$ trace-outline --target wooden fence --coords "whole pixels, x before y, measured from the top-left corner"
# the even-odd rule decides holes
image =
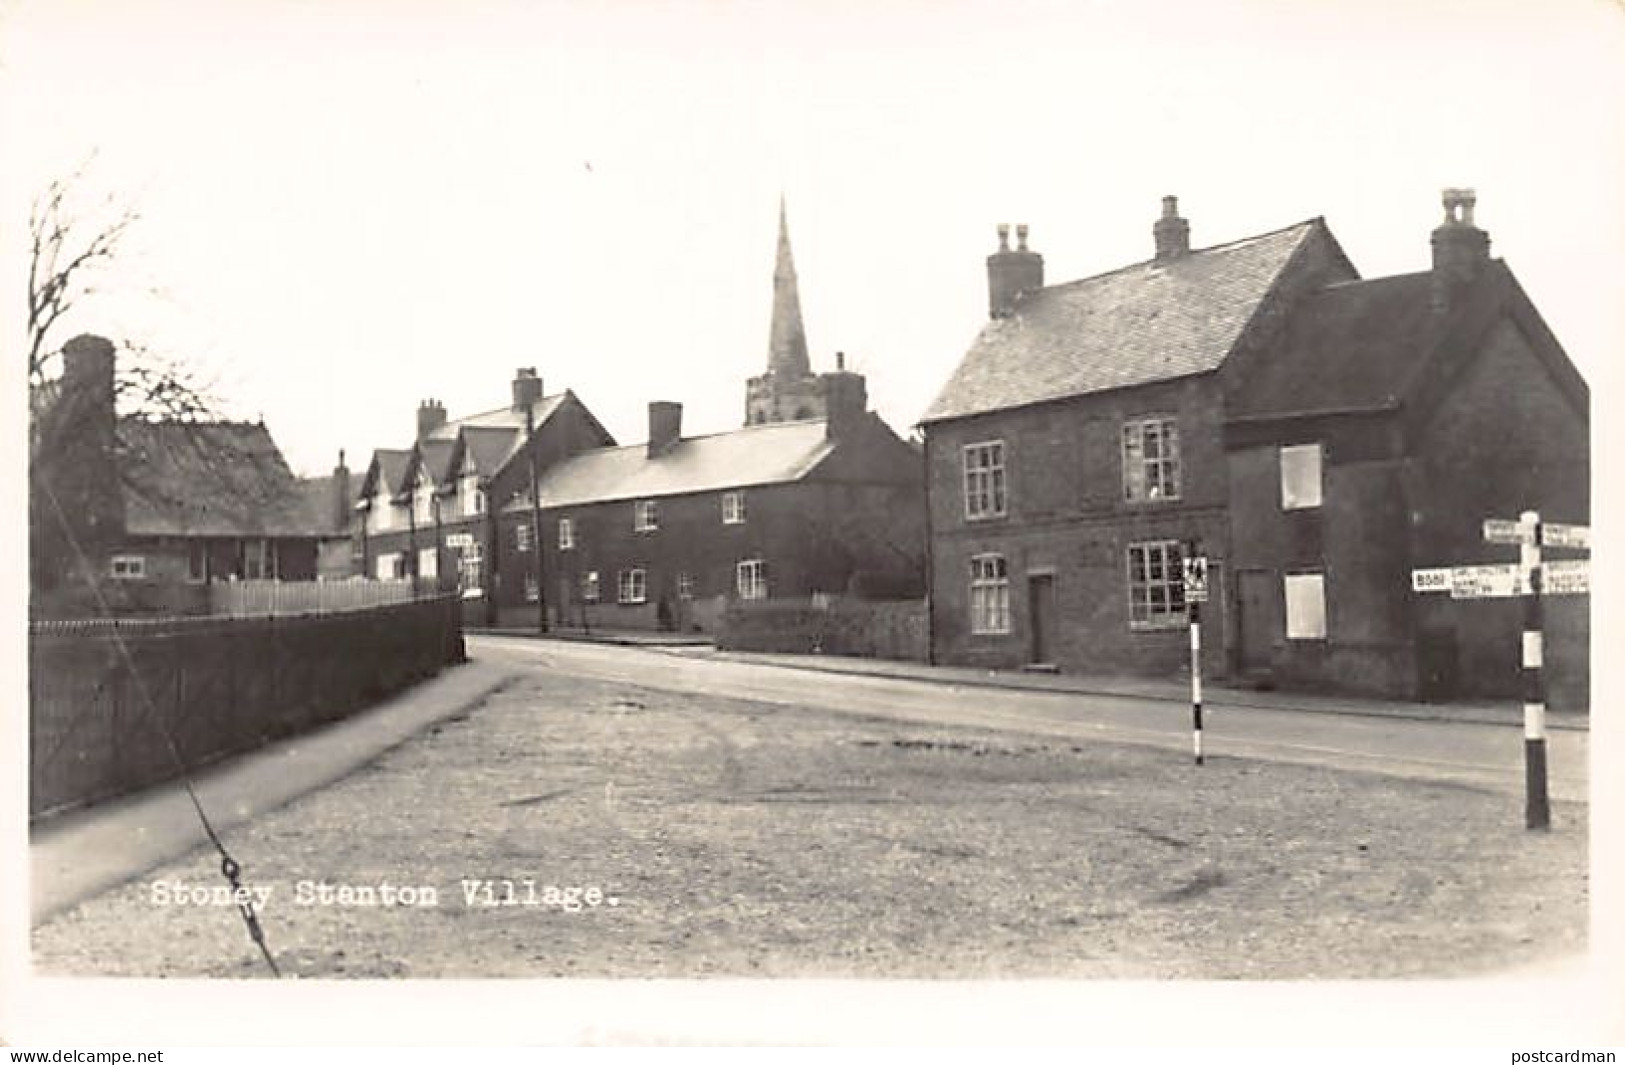
[[[295,581],[255,580],[214,582],[209,585],[210,613],[240,617],[277,616],[357,610],[410,601],[414,598],[412,581],[408,580],[370,580],[358,579],[337,581]]]
[[[30,818],[142,788],[212,761],[342,718],[464,658],[459,602],[453,595],[369,609],[298,617],[130,619],[34,623],[29,638]]]

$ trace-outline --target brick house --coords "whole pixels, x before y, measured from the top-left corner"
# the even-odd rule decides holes
[[[1516,602],[1423,601],[1409,591],[1412,566],[1499,560],[1479,536],[1481,520],[1537,508],[1550,520],[1585,523],[1588,507],[1587,388],[1504,264],[1488,257],[1488,237],[1472,223],[1472,194],[1449,191],[1430,271],[1362,281],[1322,219],[1196,251],[1171,196],[1154,226],[1152,259],[1082,281],[1044,286],[1042,257],[1027,248],[1025,226],[1011,250],[1006,229],[988,262],[991,319],[924,417],[931,536],[933,651],[940,662],[1173,675],[1187,667],[1186,612],[1180,562],[1193,543],[1210,559],[1211,602],[1204,612],[1204,672],[1243,675],[1259,683],[1355,690],[1402,697],[1516,694]],[[1552,600],[1555,679],[1583,699],[1585,603]]]
[[[836,395],[828,417],[761,424],[721,433],[682,437],[680,404],[650,403],[650,438],[645,445],[584,451],[549,466],[539,480],[541,535],[536,537],[529,500],[516,499],[503,512],[504,584],[524,586],[533,605],[537,594],[536,562],[526,554],[539,543],[550,618],[572,626],[713,631],[730,600],[807,599],[819,596],[919,594],[924,540],[919,456],[876,415],[864,409],[862,387]],[[535,617],[535,605],[509,617],[527,623]]]
[[[811,600],[848,594],[878,597],[917,595],[923,590],[924,515],[920,454],[867,408],[866,382],[837,355],[835,371],[812,373],[784,210],[781,204],[767,371],[747,381],[744,428],[684,438],[680,403],[650,403],[648,441],[641,446],[586,449],[541,468],[536,508],[527,492],[502,508],[503,586],[524,589],[527,605],[504,613],[509,621],[534,624],[541,597],[551,619],[575,626],[713,631],[730,601]]]
[[[510,405],[448,422],[443,404],[427,399],[418,407],[415,440],[410,448],[376,450],[359,487],[355,528],[357,569],[375,579],[413,579],[426,588],[462,590],[468,621],[491,624],[502,608],[523,605],[526,593],[522,581],[503,582],[502,550],[496,517],[503,505],[529,490],[533,463],[537,472],[582,449],[614,445],[612,437],[571,390],[547,396],[533,366],[516,371]]]
[[[63,519],[76,526],[70,534],[90,560],[104,600],[116,612],[204,612],[210,607],[207,585],[213,581],[269,579],[304,581],[317,578],[321,553],[347,540],[344,501],[333,477],[307,482],[294,476],[265,425],[248,422],[155,420],[115,414],[115,351],[105,338],[80,335],[64,346],[64,372],[51,401],[36,409],[36,446],[66,448],[47,479],[57,504],[31,516],[38,554],[50,555],[49,541],[61,541]]]

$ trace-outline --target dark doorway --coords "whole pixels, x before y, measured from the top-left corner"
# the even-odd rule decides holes
[[[1033,574],[1028,577],[1028,593],[1030,644],[1029,663],[1035,665],[1052,665],[1054,661],[1055,643],[1055,599],[1053,574]]]
[[[1282,630],[1281,605],[1277,581],[1273,572],[1266,570],[1243,570],[1237,572],[1237,605],[1240,634],[1239,647],[1239,667],[1243,672],[1265,670],[1270,667],[1276,634]]]

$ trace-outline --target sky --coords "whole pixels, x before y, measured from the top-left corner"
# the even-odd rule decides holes
[[[19,338],[27,267],[20,241],[30,202],[51,179],[83,170],[75,191],[90,222],[112,201],[142,217],[58,340],[82,331],[136,337],[206,377],[231,416],[264,420],[297,471],[326,473],[342,448],[359,469],[375,447],[409,446],[418,402],[438,398],[453,417],[506,405],[515,368],[534,365],[551,392],[571,387],[622,444],[643,441],[649,400],[682,401],[686,434],[727,430],[743,423],[744,379],[765,369],[778,202],[785,197],[814,369],[832,369],[836,350],[867,375],[872,404],[900,432],[913,427],[986,318],[986,260],[999,222],[1027,223],[1053,283],[1147,259],[1161,196],[1176,193],[1199,248],[1323,216],[1365,277],[1425,269],[1442,187],[1475,187],[1479,221],[1596,391],[1625,342],[1625,6],[1611,0],[997,3],[481,2],[121,2],[0,0],[0,291],[11,291],[8,344]]]

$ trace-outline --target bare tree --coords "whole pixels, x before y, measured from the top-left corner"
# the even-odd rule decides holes
[[[54,180],[34,202],[29,223],[30,251],[27,318],[28,380],[36,395],[48,395],[47,386],[58,374],[64,336],[73,320],[71,316],[85,298],[97,294],[109,268],[116,262],[126,237],[140,220],[139,212],[109,196],[96,211],[91,210],[80,191],[85,181],[86,166],[66,178]],[[200,420],[214,416],[217,406],[208,383],[180,360],[160,353],[149,345],[126,336],[113,338],[120,355],[115,388],[119,409],[127,415],[149,419]]]

